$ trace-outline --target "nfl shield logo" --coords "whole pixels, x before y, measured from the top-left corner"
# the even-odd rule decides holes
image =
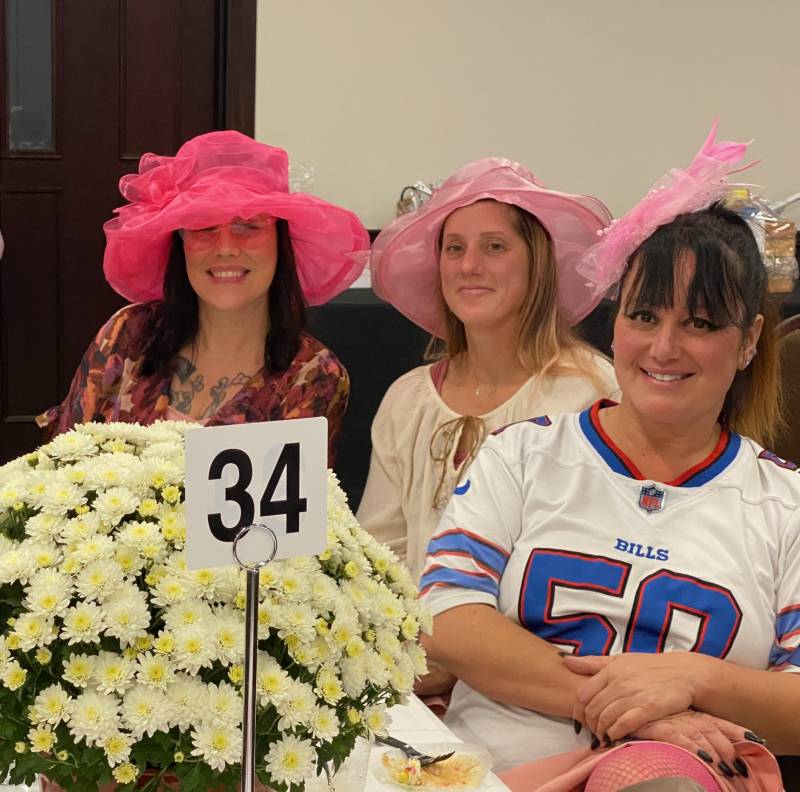
[[[644,510],[648,512],[654,512],[659,511],[663,508],[665,492],[654,485],[646,485],[641,488],[639,500],[639,506]]]

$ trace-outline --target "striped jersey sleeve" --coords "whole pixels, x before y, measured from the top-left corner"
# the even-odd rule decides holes
[[[501,581],[520,529],[520,516],[522,512],[522,489],[519,466],[509,463],[496,438],[489,438],[462,480],[455,489],[438,527],[428,546],[426,564],[420,583],[421,594],[434,615],[464,604],[481,603],[497,607]]]
[[[769,659],[770,670],[800,673],[800,514],[796,513],[789,522],[784,538],[784,545],[782,551],[782,573],[779,578],[777,589],[777,616],[775,622],[775,641]]]

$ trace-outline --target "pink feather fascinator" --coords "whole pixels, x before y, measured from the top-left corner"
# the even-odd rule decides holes
[[[667,224],[679,215],[703,209],[726,196],[731,187],[726,177],[757,164],[739,165],[746,153],[749,144],[725,141],[715,142],[718,124],[715,120],[703,145],[688,166],[684,169],[672,169],[631,209],[622,217],[612,221],[611,225],[597,232],[602,239],[585,251],[577,268],[597,297],[606,293],[620,278],[631,254],[660,226]]]

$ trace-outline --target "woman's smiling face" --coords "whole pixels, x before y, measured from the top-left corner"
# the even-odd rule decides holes
[[[513,209],[508,205],[492,200],[482,200],[454,211],[448,216],[443,226],[440,259],[440,278],[443,297],[448,307],[467,329],[474,328],[487,329],[519,321],[521,309],[527,297],[530,280],[530,255],[527,245],[514,224]]]
[[[237,310],[255,301],[263,301],[272,283],[277,263],[277,240],[275,218],[262,214],[249,219],[233,218],[230,223],[197,230],[183,229],[182,234],[188,279],[201,302],[221,310]]]
[[[716,326],[704,311],[696,308],[693,313],[688,303],[688,295],[695,268],[693,255],[685,252],[676,263],[673,305],[667,306],[647,306],[631,292],[636,279],[636,262],[623,284],[619,310],[614,327],[614,366],[625,404],[646,418],[660,424],[695,425],[700,421],[716,422],[737,371],[744,368],[757,341],[764,319],[759,315],[745,332],[733,324]]]

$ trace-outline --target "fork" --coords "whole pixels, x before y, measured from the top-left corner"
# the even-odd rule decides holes
[[[388,736],[375,736],[376,741],[386,745],[401,750],[409,759],[416,759],[420,762],[420,766],[425,766],[442,761],[451,757],[456,751],[452,751],[436,756],[431,756],[423,753],[414,748],[410,745],[398,739]]]

